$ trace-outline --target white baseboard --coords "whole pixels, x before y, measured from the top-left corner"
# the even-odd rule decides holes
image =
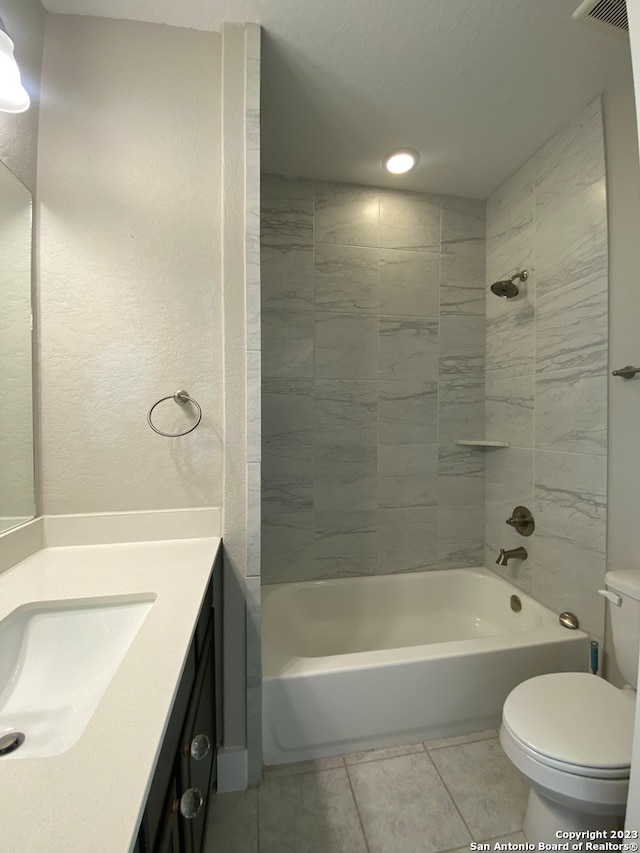
[[[202,538],[220,536],[221,520],[220,507],[186,509],[63,515],[44,515],[45,544],[48,548],[71,545],[83,545],[110,544],[171,539]]]
[[[241,791],[246,790],[248,783],[247,752],[246,748],[234,748],[226,749],[222,747],[218,750],[217,759],[217,791],[222,792]]]

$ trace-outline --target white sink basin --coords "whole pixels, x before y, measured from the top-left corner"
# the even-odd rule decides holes
[[[155,595],[133,597],[109,598],[62,602],[37,602],[18,608],[0,623],[0,737],[14,731],[24,733],[25,741],[17,750],[0,756],[0,763],[11,759],[55,756],[67,751],[81,736],[99,702],[151,608]]]

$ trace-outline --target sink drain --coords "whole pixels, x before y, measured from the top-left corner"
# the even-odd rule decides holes
[[[8,754],[19,748],[25,742],[25,735],[20,732],[11,732],[4,735],[0,736],[0,756]]]

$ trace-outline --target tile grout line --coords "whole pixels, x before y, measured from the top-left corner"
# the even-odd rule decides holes
[[[343,759],[343,763],[334,767],[318,768],[312,768],[299,772],[292,772],[273,775],[274,776],[268,775],[264,776],[264,781],[271,781],[288,778],[310,775],[320,773],[324,773],[329,771],[343,768],[345,764]],[[276,766],[287,766],[285,765],[273,765]]]
[[[424,747],[426,752],[437,751],[449,748],[466,745],[470,743],[476,743],[500,738],[498,732],[496,734],[488,736],[484,738],[478,738],[474,740],[461,741],[460,743],[442,744],[437,746],[429,747],[425,744],[429,743],[424,741]]]
[[[370,853],[370,849],[368,840],[364,825],[351,779],[349,771],[349,766],[345,763],[345,768],[349,786],[356,811],[367,853]]]
[[[453,795],[449,789],[436,764],[432,759],[428,750],[426,751],[430,761],[450,798],[472,841],[475,841],[475,837],[463,816]]]
[[[518,833],[522,833],[522,828],[513,833],[507,833],[487,839],[484,843],[500,842],[501,840]],[[455,851],[461,849],[458,847],[452,847],[454,848],[449,848],[443,851],[437,851],[437,853],[455,853]]]
[[[497,842],[510,836],[519,833],[525,834],[522,827],[514,832],[507,833],[487,839],[487,842]]]
[[[422,741],[410,746],[421,745],[422,749],[417,749],[413,752],[381,757],[359,762],[355,762],[351,764],[347,763],[344,756],[335,756],[342,759],[342,764],[336,767],[318,768],[311,768],[298,773],[293,773],[279,774],[273,777],[265,776],[265,781],[270,781],[271,779],[286,778],[293,776],[299,776],[325,772],[329,770],[340,769],[340,766],[344,767],[359,766],[395,759],[409,755],[425,753],[428,754],[428,750]],[[374,750],[374,752],[386,750],[383,746],[380,750]],[[441,748],[446,748],[446,744],[441,747],[436,747],[436,749]],[[272,765],[275,766],[287,766],[285,765]]]
[[[412,755],[421,754],[421,752],[427,752],[423,745],[423,750],[416,750],[413,752],[403,753],[396,755],[386,756],[378,758],[373,758],[370,760],[365,760],[357,762],[354,762],[350,764],[345,761],[345,767],[356,767],[374,763],[378,763],[383,761],[392,760],[399,758],[403,758]],[[384,751],[384,747],[379,750]]]

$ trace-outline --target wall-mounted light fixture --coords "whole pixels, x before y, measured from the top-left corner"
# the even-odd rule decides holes
[[[405,148],[392,151],[384,158],[383,163],[386,170],[392,174],[402,174],[408,172],[416,166],[419,160],[419,156],[418,152],[410,148]]]
[[[0,112],[17,113],[26,111],[30,105],[29,95],[22,85],[19,68],[14,56],[14,45],[7,33],[1,18],[0,19]]]

